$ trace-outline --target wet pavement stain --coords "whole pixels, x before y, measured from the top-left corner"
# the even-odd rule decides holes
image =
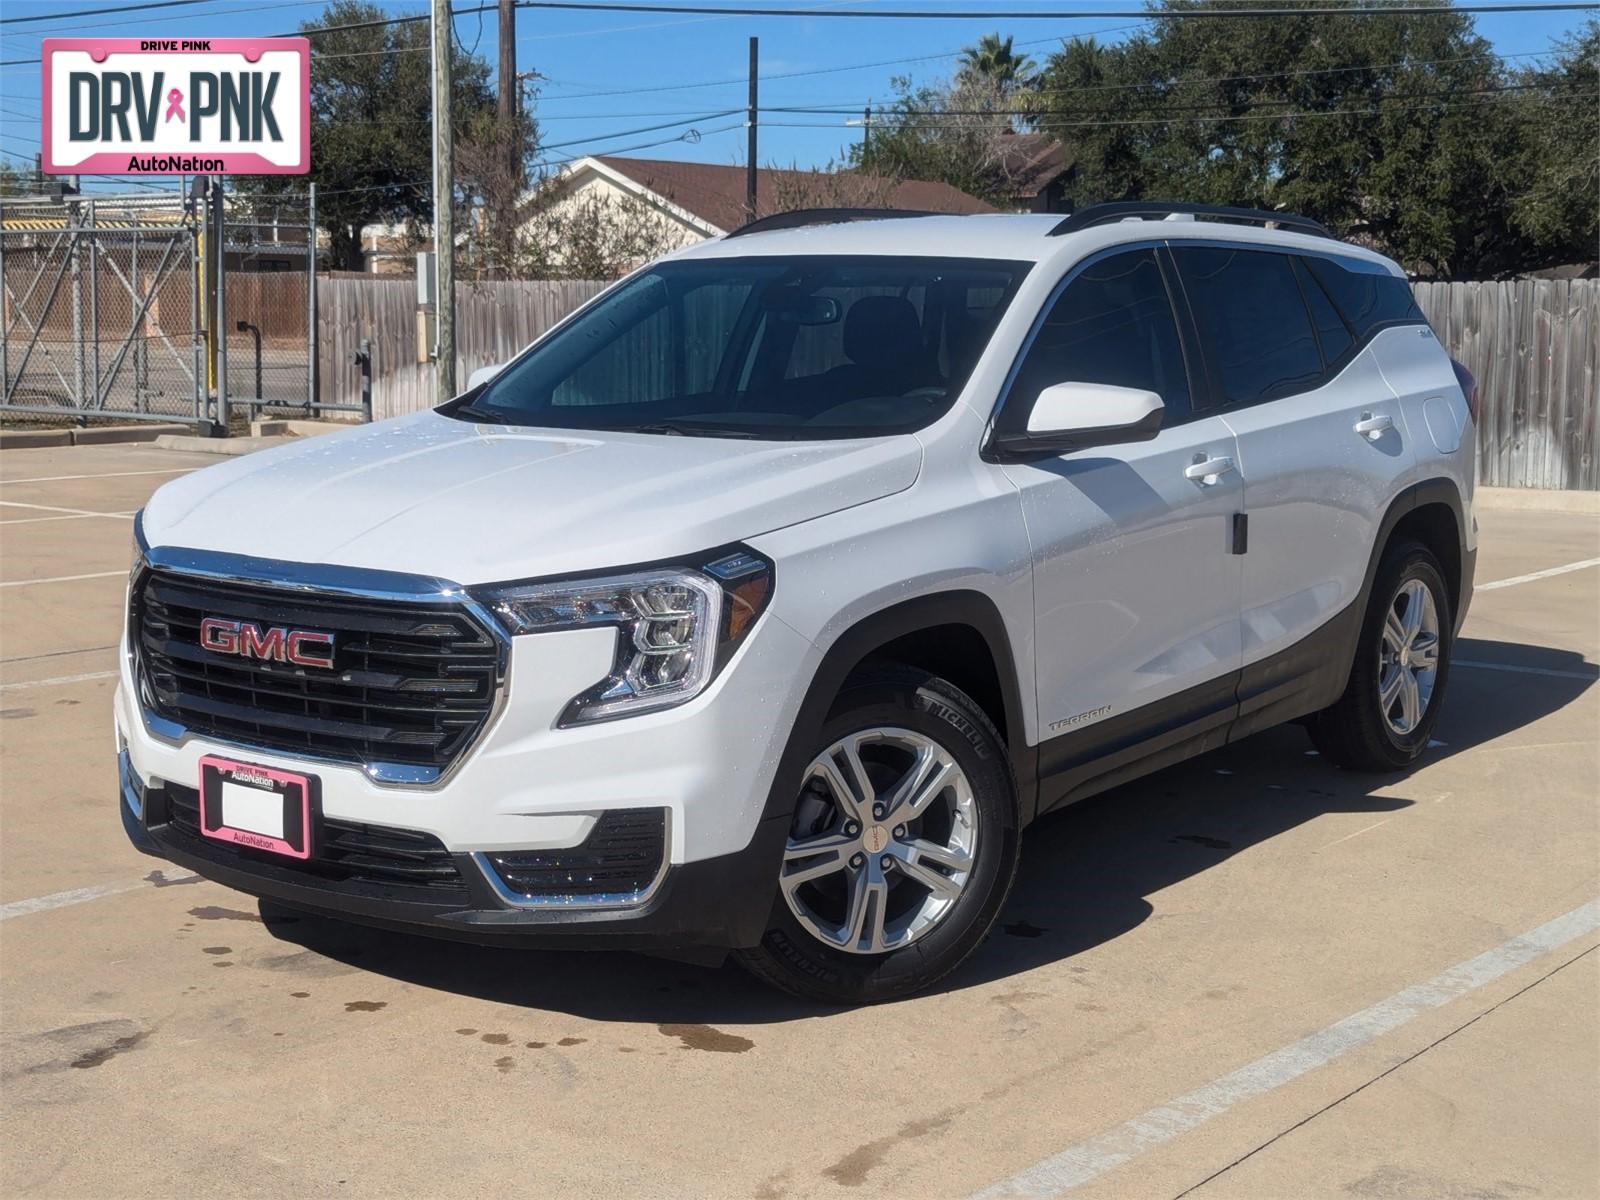
[[[236,964],[230,960],[220,960],[212,963],[213,967],[223,968],[230,967]]]
[[[309,998],[311,994],[308,992],[302,991],[290,992],[290,996],[298,999]]]
[[[232,948],[225,946],[204,947],[202,952],[207,954],[216,955],[228,954],[232,952]]]
[[[679,1038],[682,1049],[727,1053],[743,1053],[755,1047],[753,1041],[743,1037],[729,1034],[708,1025],[700,1024],[679,1024],[665,1023],[657,1026],[659,1032],[665,1036]]]
[[[189,915],[201,920],[235,920],[256,923],[262,923],[259,915],[225,907],[207,905],[189,909]]]
[[[495,1060],[494,1064],[496,1068],[500,1073],[505,1074],[509,1073],[514,1069],[515,1061],[511,1056],[505,1056]]]
[[[529,1041],[525,1043],[526,1048],[537,1049],[543,1049],[549,1044],[541,1041]]]
[[[882,1163],[887,1154],[898,1144],[941,1132],[950,1126],[956,1110],[951,1110],[932,1117],[908,1122],[894,1134],[865,1143],[850,1152],[822,1172],[827,1177],[844,1186],[854,1187],[864,1183],[868,1174]]]
[[[387,1002],[363,1001],[345,1002],[345,1012],[375,1012],[387,1007]]]
[[[510,1044],[511,1039],[509,1035],[504,1033],[485,1033],[480,1036],[480,1041],[486,1044],[503,1046]]]
[[[36,710],[29,708],[11,708],[7,709],[0,709],[0,720],[13,720],[30,718],[36,715]]]
[[[478,1030],[474,1028],[459,1028],[454,1031],[457,1035],[470,1036],[477,1034]]]
[[[101,1066],[111,1058],[134,1049],[144,1042],[149,1035],[148,1032],[139,1032],[118,1038],[107,1045],[85,1052],[71,1062],[70,1067],[80,1069],[89,1069]]]
[[[559,1040],[556,1044],[561,1047],[568,1047],[580,1045],[585,1043],[588,1039],[569,1036]]]
[[[1036,938],[1043,935],[1049,930],[1034,925],[1025,920],[1020,920],[1002,926],[1003,931],[1007,934],[1015,937]]]

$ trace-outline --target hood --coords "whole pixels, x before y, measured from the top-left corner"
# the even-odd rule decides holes
[[[430,411],[240,457],[169,483],[156,492],[144,512],[144,533],[150,544],[431,575],[469,584],[588,571],[689,555],[878,499],[910,487],[920,470],[921,446],[914,436],[804,443],[517,428],[464,423]]]

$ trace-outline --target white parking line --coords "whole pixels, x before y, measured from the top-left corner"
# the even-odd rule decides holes
[[[1476,585],[1474,591],[1488,591],[1522,584],[1568,573],[1600,565],[1600,556],[1518,576]]]
[[[0,507],[16,508],[88,517],[102,517],[132,520],[132,512],[110,512],[10,501],[0,501]]]
[[[145,879],[73,889],[0,905],[0,921],[82,903],[113,895],[149,887],[182,883],[200,877],[191,872],[181,872],[168,876],[163,872],[159,883],[151,879]]]
[[[1078,1187],[1194,1129],[1246,1101],[1275,1090],[1398,1029],[1428,1011],[1443,1006],[1576,939],[1600,931],[1600,900],[1593,901],[1445,971],[1426,983],[1411,986],[1355,1014],[1250,1063],[1233,1072],[1060,1153],[975,1194],[974,1200],[1051,1196]]]
[[[116,570],[112,571],[26,580],[0,582],[0,588],[7,588],[105,578],[120,576],[125,578],[129,574],[128,570]]]
[[[162,475],[189,473],[200,468],[191,467],[153,470],[145,470],[36,477],[13,480],[0,480],[0,487],[37,483],[137,476]]]
[[[112,516],[117,517],[132,516],[132,513],[105,514],[84,512],[86,513],[71,514],[41,517],[29,517],[0,520],[0,526],[8,526],[29,523],[38,523],[88,519],[96,517]]]
[[[1484,662],[1471,660],[1454,660],[1450,663],[1454,667],[1461,667],[1479,669],[1590,681],[1600,678],[1600,671],[1585,672]]]
[[[55,677],[39,680],[8,683],[0,683],[0,691],[19,690],[52,686],[116,677],[118,671],[103,671]]]

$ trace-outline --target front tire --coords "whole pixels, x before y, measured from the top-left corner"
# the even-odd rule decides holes
[[[923,671],[892,665],[863,673],[846,684],[820,734],[805,772],[783,861],[771,923],[760,944],[737,957],[756,976],[792,994],[828,1003],[859,1004],[889,1000],[923,990],[953,971],[976,949],[1000,912],[1016,873],[1019,851],[1017,791],[1003,743],[986,713],[952,683]]]
[[[1347,687],[1339,701],[1312,717],[1309,727],[1313,741],[1323,756],[1342,768],[1374,772],[1391,772],[1409,767],[1426,749],[1442,705],[1453,646],[1454,612],[1439,562],[1430,550],[1418,542],[1402,542],[1388,549],[1376,575]]]

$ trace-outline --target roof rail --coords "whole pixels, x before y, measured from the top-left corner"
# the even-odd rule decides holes
[[[818,225],[887,219],[934,216],[939,214],[923,210],[851,208],[814,208],[795,210],[776,214],[751,221],[730,232],[726,237],[735,237],[756,233]]]
[[[1292,232],[1332,238],[1332,234],[1320,223],[1293,213],[1239,207],[1147,201],[1121,201],[1095,204],[1071,214],[1050,230],[1048,236],[1059,236],[1096,226],[1128,220],[1166,220],[1186,217],[1215,219],[1219,221],[1274,226]]]

